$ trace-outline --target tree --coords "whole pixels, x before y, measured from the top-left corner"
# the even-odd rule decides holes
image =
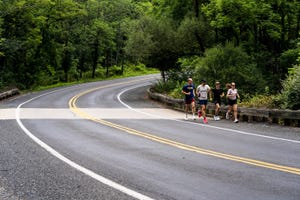
[[[113,33],[111,29],[108,24],[101,20],[95,20],[92,25],[92,26],[90,34],[91,40],[90,44],[89,44],[92,50],[92,78],[96,77],[95,76],[95,72],[98,64],[101,58],[101,55],[105,57],[104,51],[106,51],[111,48],[114,44],[112,43]]]
[[[214,83],[215,81],[219,81],[224,84],[230,82],[236,82],[239,87],[241,94],[249,93],[250,94],[254,94],[257,92],[262,92],[265,90],[265,86],[266,82],[263,78],[262,72],[257,67],[255,63],[247,53],[240,47],[236,47],[231,43],[226,43],[224,46],[220,45],[206,50],[204,57],[197,57],[191,61],[190,60],[190,65],[194,65],[196,70],[193,76],[196,80],[200,80],[204,78],[210,83]]]
[[[213,30],[207,22],[201,17],[197,18],[193,17],[186,17],[181,23],[176,32],[176,37],[182,56],[184,56],[203,55],[206,49],[207,48],[212,46],[214,41],[214,34]]]
[[[271,88],[278,90],[280,85],[280,79],[284,78],[287,72],[287,68],[284,69],[279,66],[279,60],[278,58],[282,52],[290,48],[294,48],[295,42],[299,34],[299,7],[299,1],[293,0],[272,1],[246,0],[211,0],[209,4],[205,5],[202,10],[208,18],[212,27],[215,28],[216,42],[224,44],[228,41],[233,41],[236,46],[243,45],[249,55],[253,56],[256,60],[258,67],[262,69],[266,79],[270,80],[269,84]]]
[[[299,65],[295,65],[290,72],[288,76],[283,82],[283,88],[281,92],[281,94],[279,94],[278,99],[277,101],[280,102],[282,108],[292,109],[295,110],[299,110],[300,108],[300,92],[299,94],[300,88],[300,67]]]
[[[157,68],[161,71],[165,80],[165,72],[174,67],[179,57],[179,54],[176,42],[174,29],[171,24],[168,20],[161,21],[145,17],[135,22],[132,27],[131,32],[128,37],[128,41],[126,47],[126,51],[128,55],[134,55],[137,61],[144,62],[147,66]]]
[[[23,0],[10,2],[4,1],[1,4],[1,8],[4,12],[1,13],[1,17],[3,21],[2,26],[3,30],[2,37],[4,38],[0,48],[3,53],[0,63],[7,69],[8,75],[5,76],[6,81],[18,83],[21,88],[27,87],[33,83],[35,78],[35,72],[40,71],[39,66],[36,65],[35,60],[37,50],[42,41],[41,32],[41,28],[46,19],[38,13],[35,8],[45,3],[44,1],[38,2],[34,0],[24,1]]]

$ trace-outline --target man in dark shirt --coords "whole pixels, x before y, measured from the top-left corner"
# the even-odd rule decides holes
[[[190,78],[189,77],[188,82],[182,89],[182,92],[185,96],[185,120],[188,120],[188,110],[191,105],[191,107],[194,121],[196,119],[195,116],[195,86],[194,86],[192,78]]]
[[[212,88],[213,96],[213,101],[215,105],[215,113],[214,120],[220,120],[219,114],[221,102],[221,98],[224,96],[224,92],[222,88],[220,88],[220,82],[217,81],[215,84],[215,88],[213,90]]]

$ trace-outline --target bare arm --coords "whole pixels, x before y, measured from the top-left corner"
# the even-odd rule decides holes
[[[196,90],[196,95],[199,96],[198,90],[198,86]]]
[[[224,92],[222,92],[222,94],[220,96],[221,98],[225,96]]]
[[[186,95],[189,95],[190,93],[191,92],[186,92],[183,90],[182,89],[182,93]]]
[[[210,99],[212,102],[212,90],[210,89],[208,90]]]

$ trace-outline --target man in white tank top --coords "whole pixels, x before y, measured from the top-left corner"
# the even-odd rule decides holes
[[[201,84],[197,87],[196,92],[199,101],[197,102],[199,103],[201,107],[201,111],[199,112],[198,110],[198,115],[200,118],[202,113],[204,123],[208,123],[208,122],[206,118],[206,108],[208,101],[208,95],[209,93],[211,99],[211,90],[209,86],[209,85],[206,84],[206,80],[203,79]]]

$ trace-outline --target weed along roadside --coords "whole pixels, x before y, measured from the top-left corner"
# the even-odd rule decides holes
[[[277,109],[269,109],[251,108],[239,107],[238,111],[239,121],[256,122],[266,122],[270,124],[277,124],[287,126],[300,127],[300,110],[291,110],[283,109],[285,110]],[[158,93],[153,92],[151,88],[147,90],[148,96],[152,99],[160,102],[169,107],[177,110],[184,111],[184,99],[176,99],[169,96]],[[215,111],[214,104],[212,103],[208,103],[207,108],[207,113],[209,116],[213,116]],[[228,109],[228,105],[222,105],[220,109],[221,113],[219,114],[225,119],[225,114]]]
[[[136,65],[138,66],[133,66],[129,69],[130,68],[126,69],[123,74],[106,77],[84,78],[80,80],[71,82],[59,82],[55,84],[45,85],[38,85],[34,87],[26,89],[20,89],[16,88],[19,86],[0,88],[0,101],[11,98],[12,97],[17,95],[43,91],[56,88],[72,86],[78,84],[82,84],[86,83],[102,81],[109,80],[113,80],[121,78],[135,77],[149,75],[155,75],[159,74],[159,70],[152,68],[146,68],[145,66],[141,65]]]

